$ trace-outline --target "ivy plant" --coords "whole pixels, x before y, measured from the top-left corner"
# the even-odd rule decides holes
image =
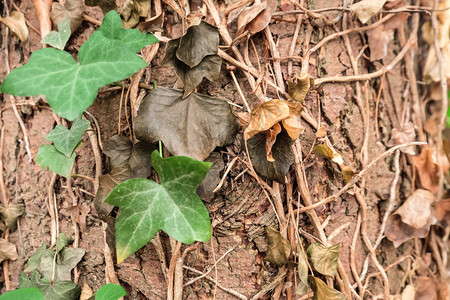
[[[117,12],[111,10],[104,18],[101,26],[80,48],[78,55],[78,62],[67,52],[52,48],[40,49],[32,53],[28,63],[21,67],[14,69],[5,79],[0,88],[0,92],[18,96],[25,96],[44,95],[55,113],[71,121],[80,117],[84,110],[92,104],[95,99],[99,88],[108,84],[127,78],[147,65],[145,61],[135,53],[143,47],[159,41],[151,34],[142,33],[135,29],[123,29],[121,19]]]
[[[211,166],[210,162],[201,162],[188,157],[180,156],[175,156],[163,159],[157,151],[153,151],[151,159],[153,167],[159,176],[160,184],[144,178],[130,179],[116,186],[106,198],[105,202],[121,208],[120,212],[115,224],[117,262],[121,262],[149,242],[159,230],[163,230],[172,237],[186,244],[190,244],[196,241],[208,241],[211,236],[211,226],[208,211],[196,192],[197,186],[201,184]]]

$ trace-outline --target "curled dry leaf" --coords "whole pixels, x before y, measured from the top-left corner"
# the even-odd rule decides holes
[[[225,101],[217,98],[195,93],[190,94],[186,99],[182,99],[183,91],[174,89],[160,87],[151,91],[141,102],[134,124],[135,133],[137,138],[150,143],[154,143],[161,140],[171,154],[181,156],[187,156],[201,161],[208,157],[215,147],[219,147],[230,144],[233,140],[234,135],[238,129],[238,123],[232,112],[229,104]]]
[[[58,25],[60,21],[66,19],[70,19],[70,28],[72,33],[80,27],[82,22],[82,15],[84,11],[84,4],[82,0],[65,0],[58,3],[54,2],[52,5],[51,18],[54,24]]]
[[[386,2],[386,0],[363,0],[361,1],[351,5],[350,8],[357,16],[360,21],[364,24],[373,16],[380,11],[383,6]]]
[[[416,140],[416,136],[414,128],[414,124],[412,122],[408,122],[407,124],[401,127],[397,128],[393,128],[392,131],[391,139],[389,141],[387,145],[390,147],[414,141]],[[409,147],[405,147],[400,149],[401,152],[406,153],[412,155],[416,155],[416,153],[414,149],[414,145]]]
[[[23,42],[27,40],[29,35],[28,27],[27,26],[25,20],[24,14],[20,12],[16,11],[14,11],[4,18],[3,19],[0,15],[0,22],[4,23],[13,33],[17,35],[19,39]]]
[[[325,143],[317,145],[314,150],[314,152],[336,163],[341,166],[344,162],[342,157],[334,148],[328,138],[325,138]]]
[[[293,141],[284,129],[282,132],[278,135],[275,143],[272,148],[272,154],[275,161],[271,162],[267,160],[267,154],[265,148],[266,139],[264,133],[258,133],[247,141],[248,151],[255,171],[269,179],[274,180],[280,183],[285,183],[285,177],[290,167],[294,162],[294,155],[291,148]]]
[[[435,218],[431,212],[431,205],[435,200],[434,194],[426,190],[418,189],[409,197],[401,207],[388,218],[385,231],[386,237],[393,242],[395,247],[397,247],[407,240],[417,237],[422,238],[428,234],[430,227],[430,225],[435,223]]]
[[[340,245],[338,244],[328,247],[325,246],[319,243],[313,243],[307,248],[307,253],[314,267],[319,273],[333,277],[336,275],[337,268],[337,264],[339,257],[339,251]]]
[[[79,300],[88,300],[93,296],[93,292],[92,290],[86,282],[85,282],[82,289]]]
[[[267,159],[270,162],[274,162],[275,160],[273,157],[272,152],[272,148],[276,140],[277,135],[282,131],[281,124],[277,123],[269,129],[265,131],[264,132],[264,133],[266,137],[266,144],[265,144]]]
[[[267,7],[267,1],[262,2],[258,1],[255,1],[255,2],[252,6],[246,7],[242,10],[238,18],[237,25],[238,27],[237,36],[240,36],[245,30],[246,25],[250,23],[257,16]]]
[[[314,292],[313,300],[345,300],[345,298],[343,294],[336,290],[326,285],[322,280],[318,278],[313,276],[309,276],[308,279],[310,283],[311,287]]]
[[[284,237],[280,233],[280,232],[275,229],[270,227],[266,227],[266,233],[268,241],[268,247],[266,255],[266,260],[275,265],[280,266],[286,265],[290,256],[291,248],[290,242]]]
[[[433,193],[436,194],[438,190],[439,175],[439,166],[436,162],[435,151],[429,148],[424,148],[419,156],[413,156],[413,162],[418,172],[417,173],[422,187],[429,190]]]
[[[291,138],[293,140],[297,139],[304,130],[304,128],[301,124],[301,112],[303,108],[302,104],[301,103],[293,102],[286,102],[289,108],[289,116],[286,118],[282,120],[283,127],[287,132]]]
[[[124,28],[132,28],[136,26],[139,22],[141,17],[146,18],[148,15],[151,7],[150,0],[126,0],[121,9],[121,14],[124,18],[123,25]]]
[[[271,20],[272,16],[275,11],[277,7],[278,1],[276,0],[266,0],[267,4],[265,8],[252,20],[244,27],[244,31],[247,30],[252,34],[259,32],[265,29],[269,24]]]
[[[280,121],[288,117],[289,117],[289,108],[288,103],[279,99],[272,99],[254,108],[251,113],[251,117],[248,125],[244,132],[244,137],[246,141],[258,133],[269,129]]]
[[[309,89],[314,86],[314,79],[307,73],[305,73],[301,72],[288,79],[288,94],[291,96],[293,100],[298,102],[302,104],[304,100]]]
[[[13,203],[9,203],[7,207],[6,208],[1,205],[0,206],[0,213],[1,219],[5,224],[7,228],[14,231],[17,227],[17,218],[24,214],[24,206],[23,204]]]
[[[18,257],[17,251],[15,245],[2,238],[0,238],[0,263],[5,260],[16,260]]]

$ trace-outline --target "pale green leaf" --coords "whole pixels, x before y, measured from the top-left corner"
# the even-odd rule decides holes
[[[95,300],[115,300],[119,299],[119,298],[127,295],[127,294],[124,288],[118,285],[116,285],[111,283],[103,286],[96,292],[95,296]]]
[[[71,279],[71,272],[77,265],[81,260],[85,253],[85,249],[77,248],[66,247],[61,250],[57,256],[56,264],[54,265],[54,257],[46,257],[42,258],[39,268],[37,269],[42,276],[49,279],[53,277],[55,281],[66,281]]]
[[[82,112],[94,102],[98,89],[103,86],[130,76],[142,68],[146,66],[146,62],[135,53],[145,46],[158,41],[152,34],[142,34],[138,30],[130,29],[126,30],[122,28],[122,22],[117,12],[111,11],[105,17],[101,26],[80,49],[78,55],[79,63],[71,55],[63,51],[51,48],[39,49],[32,54],[27,64],[12,71],[5,79],[0,88],[1,92],[19,96],[45,95],[48,102],[55,113],[69,120],[73,120],[81,116]]]
[[[39,289],[35,288],[24,288],[20,289],[17,289],[0,295],[0,300],[18,300],[22,299],[33,300],[44,300],[43,294],[42,293]]]
[[[64,233],[60,233],[57,238],[56,245],[56,253],[59,253],[62,249],[68,245],[69,240],[68,238]]]
[[[39,266],[43,258],[48,257],[53,258],[54,253],[50,250],[52,249],[47,249],[47,246],[45,242],[44,242],[34,254],[29,258],[26,266],[24,271],[26,272],[30,272],[37,269]]]
[[[210,163],[197,161],[189,157],[177,156],[166,158],[161,158],[158,152],[154,151],[152,155],[152,164],[159,176],[161,184],[142,178],[128,180],[118,185],[106,198],[104,202],[120,207],[121,210],[115,224],[117,259],[119,263],[138,250],[154,237],[159,230],[163,230],[172,237],[186,244],[190,244],[196,241],[206,241],[210,239],[211,235],[210,221],[208,211],[196,193],[197,186],[201,184],[211,165]]]
[[[74,162],[76,154],[74,151],[71,156],[67,157],[62,153],[57,150],[53,145],[44,145],[39,147],[38,152],[36,158],[36,163],[44,170],[47,166],[53,172],[70,179],[72,169]]]
[[[81,288],[72,281],[66,281],[52,282],[47,278],[42,278],[37,271],[33,271],[30,278],[22,271],[19,281],[20,288],[38,288],[43,294],[45,300],[78,300],[81,293]]]
[[[71,157],[75,149],[80,142],[81,138],[83,134],[88,128],[90,124],[89,120],[77,119],[73,123],[69,131],[65,126],[61,125],[57,125],[46,137],[46,139],[53,142],[56,149],[67,157]]]
[[[327,275],[333,277],[336,275],[338,259],[339,259],[339,249],[340,245],[338,244],[331,246],[332,247],[327,247],[319,243],[313,243],[308,247],[307,252],[315,269],[323,275]]]
[[[66,44],[69,39],[71,34],[70,23],[70,19],[64,19],[59,22],[58,27],[58,31],[52,31],[45,36],[41,41],[42,44],[48,44],[53,47],[62,50],[64,49]]]

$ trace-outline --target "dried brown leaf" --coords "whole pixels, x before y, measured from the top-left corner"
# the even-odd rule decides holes
[[[27,26],[25,20],[24,14],[20,12],[16,11],[14,11],[4,18],[3,19],[0,15],[0,22],[4,23],[13,33],[17,35],[19,39],[23,42],[27,40],[29,35],[28,27]]]
[[[310,283],[311,287],[314,292],[313,300],[345,300],[345,298],[343,294],[336,290],[326,285],[322,280],[318,278],[313,276],[309,276],[308,279]]]
[[[291,246],[289,241],[284,237],[280,233],[280,232],[270,227],[266,227],[266,233],[268,241],[268,247],[266,255],[266,260],[275,265],[280,266],[286,265],[288,263],[288,259],[290,255],[291,250]]]
[[[416,189],[406,200],[398,209],[394,214],[400,215],[404,223],[413,227],[417,229],[421,228],[426,225],[431,217],[431,204],[435,202],[435,198],[433,194],[429,191],[421,189]]]
[[[275,160],[273,157],[272,152],[272,148],[276,140],[277,135],[282,131],[281,124],[277,123],[269,129],[264,132],[264,133],[266,137],[266,144],[265,144],[267,159],[270,162],[274,162]]]
[[[267,0],[267,6],[252,20],[245,26],[245,30],[247,30],[252,34],[259,32],[265,29],[269,24],[272,18],[272,14],[273,14],[277,7],[278,1],[276,0]]]
[[[9,203],[7,207],[6,208],[1,205],[0,206],[0,213],[1,219],[5,224],[6,227],[13,231],[17,228],[17,218],[24,214],[24,206],[23,204],[13,203]]]
[[[85,282],[82,289],[79,300],[88,300],[93,296],[93,292],[92,290],[86,282]]]
[[[267,7],[267,1],[263,1],[265,2],[255,2],[252,6],[246,7],[243,9],[238,18],[237,25],[238,27],[237,36],[240,36],[245,30],[246,25],[250,23],[257,16]]]
[[[373,16],[380,11],[383,6],[386,2],[386,0],[363,0],[361,1],[351,5],[350,7],[351,11],[355,12],[359,20],[364,24]]]
[[[450,199],[445,199],[434,203],[433,208],[433,214],[436,218],[437,222],[437,224],[444,228],[448,226],[450,222]]]
[[[304,128],[301,124],[301,112],[303,108],[302,104],[301,104],[297,102],[286,102],[289,107],[289,116],[286,118],[282,120],[283,127],[287,132],[291,138],[293,140],[297,139],[304,130]]]
[[[438,186],[439,178],[439,165],[436,163],[435,152],[433,149],[428,148],[424,148],[419,156],[413,156],[413,162],[418,172],[417,173],[422,187],[429,190],[434,194],[436,194],[439,188]]]
[[[150,9],[150,0],[127,0],[123,5],[121,10],[121,14],[124,18],[123,23],[123,28],[132,28],[136,26],[139,22],[141,17],[145,18],[148,16]]]
[[[4,261],[5,260],[16,260],[18,257],[17,251],[15,245],[2,238],[0,238],[0,262]]]
[[[392,214],[388,219],[386,224],[385,233],[386,237],[393,243],[396,248],[406,241],[415,238],[423,238],[427,236],[432,222],[431,217],[427,224],[421,228],[417,229],[407,224],[403,223],[400,215],[396,214]]]
[[[438,298],[437,292],[438,288],[438,285],[435,279],[425,276],[420,276],[416,278],[415,283],[417,286],[416,294],[414,299],[417,300],[437,300]]]
[[[289,108],[288,104],[284,101],[277,99],[273,99],[263,103],[252,110],[251,115],[250,121],[248,126],[244,132],[244,137],[247,141],[249,139],[258,133],[265,131],[269,129],[274,125],[285,118],[289,117]]]
[[[387,145],[390,147],[414,141],[416,140],[416,135],[414,127],[414,125],[412,122],[408,122],[407,124],[401,127],[397,128],[393,128],[392,131],[391,139],[389,141]],[[405,147],[400,149],[401,152],[406,153],[412,155],[416,155],[416,153],[414,149],[414,145],[409,147]]]
[[[82,0],[65,0],[58,3],[56,2],[52,4],[51,18],[54,24],[58,25],[61,20],[66,19],[70,19],[70,26],[72,33],[80,27],[82,22],[82,15],[85,9],[84,4]]]
[[[415,286],[411,284],[410,284],[406,286],[402,292],[401,296],[401,300],[408,300],[413,299],[415,298],[416,290]]]
[[[307,73],[302,73],[304,72],[297,74],[288,79],[288,93],[292,98],[295,102],[296,101],[300,103],[304,103],[303,102],[309,89],[314,86],[314,79]]]

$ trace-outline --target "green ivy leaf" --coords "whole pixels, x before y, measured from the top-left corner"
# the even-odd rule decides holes
[[[195,241],[208,241],[211,236],[211,226],[208,211],[196,193],[197,186],[201,184],[211,165],[210,163],[197,161],[189,157],[177,156],[166,158],[161,158],[158,152],[154,151],[152,155],[152,164],[159,176],[161,184],[142,178],[128,180],[115,187],[104,202],[120,207],[121,211],[115,223],[117,258],[118,264],[142,247],[153,238],[158,231],[162,230],[177,240],[189,245]]]
[[[319,243],[313,243],[308,247],[307,252],[308,256],[309,256],[314,267],[317,271],[324,275],[327,275],[333,277],[336,275],[338,259],[339,259],[339,249],[341,245],[337,244],[330,247],[327,247]]]
[[[73,165],[75,160],[76,155],[75,151],[70,157],[67,157],[62,153],[57,150],[53,145],[44,145],[39,147],[38,152],[36,158],[36,163],[44,170],[47,166],[53,172],[65,177],[70,178]]]
[[[46,139],[53,142],[56,149],[67,157],[71,157],[75,149],[80,142],[81,138],[83,134],[88,128],[90,124],[89,120],[77,119],[73,123],[69,131],[65,126],[61,125],[57,125],[46,137]]]
[[[42,44],[48,44],[53,47],[62,50],[64,50],[66,44],[69,39],[71,34],[70,23],[70,19],[64,19],[59,22],[58,27],[58,31],[52,31],[45,36],[41,41]]]
[[[115,300],[119,299],[119,298],[127,295],[127,294],[124,288],[118,285],[116,285],[111,283],[103,286],[96,292],[95,296],[95,300]]]
[[[8,292],[1,295],[0,296],[0,300],[16,300],[20,299],[37,300],[44,300],[43,294],[42,293],[39,289],[35,288],[21,288],[23,289],[19,289]]]
[[[42,278],[37,271],[33,271],[30,278],[23,272],[21,273],[19,281],[19,286],[22,288],[37,288],[43,293],[44,299],[49,300],[78,300],[81,293],[81,288],[72,281],[66,281],[52,282],[47,278]]]
[[[81,116],[82,112],[94,102],[98,89],[103,86],[128,77],[146,66],[146,62],[135,53],[143,47],[158,41],[152,34],[143,34],[134,29],[123,29],[120,16],[113,10],[106,15],[100,28],[81,47],[78,54],[79,62],[74,59],[69,53],[51,48],[39,49],[32,54],[27,64],[12,71],[5,79],[0,88],[1,92],[19,96],[45,95],[49,104],[55,113],[69,120],[73,120]]]

